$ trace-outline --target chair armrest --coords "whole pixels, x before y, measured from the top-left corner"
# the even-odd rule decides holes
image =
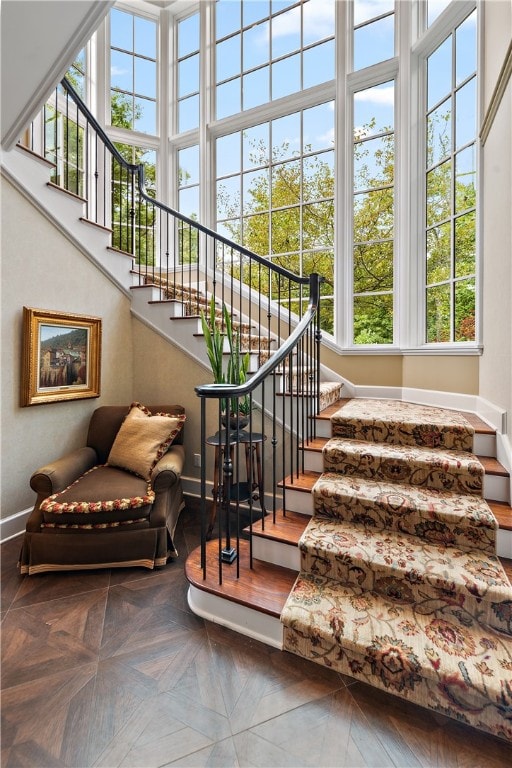
[[[86,471],[90,469],[98,463],[96,451],[92,448],[88,447],[83,447],[45,466],[40,468],[32,474],[30,481],[30,486],[39,496],[47,497],[66,488]]]
[[[172,445],[169,449],[154,467],[151,477],[151,485],[153,490],[157,493],[175,484],[182,474],[185,458],[185,451],[183,445]]]

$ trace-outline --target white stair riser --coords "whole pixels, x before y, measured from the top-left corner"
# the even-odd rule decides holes
[[[252,539],[253,551],[253,556],[257,559],[294,570],[300,571],[300,553],[297,545],[293,545],[268,539],[254,534]]]
[[[324,472],[323,471],[323,453],[320,451],[312,451],[304,450],[304,469],[308,471],[312,471],[320,473]]]
[[[498,556],[503,558],[512,559],[512,530],[498,530],[497,534],[496,545],[496,551]]]
[[[185,307],[184,303],[178,300],[172,300],[169,304],[169,319],[176,318],[181,318],[185,316]]]
[[[322,438],[328,438],[332,437],[332,430],[330,421],[327,419],[316,419],[316,436]]]
[[[474,442],[473,453],[479,456],[496,457],[496,435],[479,434],[477,433],[474,437]]]
[[[484,477],[483,492],[484,498],[491,500],[509,503],[509,482],[508,478],[502,476],[486,474]]]
[[[134,284],[131,289],[130,292],[132,299],[132,305],[139,311],[146,306],[149,302],[158,301],[160,297],[159,289],[152,285],[139,285],[137,282],[137,276],[133,275]]]
[[[291,511],[310,516],[313,514],[313,501],[311,492],[301,491],[286,489],[285,504],[286,510]]]
[[[213,622],[229,628],[239,633],[253,638],[278,649],[282,649],[282,626],[279,619],[207,592],[190,585],[188,593],[188,603],[193,613]]]

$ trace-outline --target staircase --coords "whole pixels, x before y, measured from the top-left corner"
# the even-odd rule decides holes
[[[225,567],[219,581],[219,541],[205,542],[205,566],[199,551],[191,554],[186,565],[190,606],[200,615],[496,735],[512,741],[512,590],[499,556],[512,558],[512,516],[508,474],[494,457],[492,429],[468,414],[386,400],[340,399],[340,382],[321,381],[315,435],[302,444],[303,468],[280,482],[282,509],[259,520],[239,543],[236,565]],[[100,266],[132,299],[132,311],[183,348],[206,361],[198,313],[208,303],[207,285],[187,285],[153,268],[149,274],[135,265],[133,255],[109,247],[110,231],[83,217],[84,200],[48,185],[48,164],[18,149],[19,162],[5,163],[6,174],[21,187],[30,188],[47,215],[88,254],[101,253]],[[260,337],[258,323],[238,311],[238,322],[255,371],[277,346],[279,334]],[[294,432],[294,419],[287,419],[287,395],[304,373],[288,361],[272,374],[282,401],[282,420]]]
[[[512,588],[496,551],[496,536],[501,527],[501,554],[512,555],[512,510],[508,502],[508,475],[491,456],[476,456],[472,450],[489,451],[492,430],[474,415],[387,400],[346,399],[326,408],[317,419],[321,436],[304,445],[305,469],[300,476],[283,481],[286,509],[252,527],[253,569],[248,577],[225,573],[221,587],[198,575],[193,554],[187,563],[191,606],[200,614],[318,663],[505,739],[512,740]],[[242,542],[240,558],[249,556],[248,547]],[[503,560],[512,575],[512,561]],[[213,561],[215,541],[209,554]]]

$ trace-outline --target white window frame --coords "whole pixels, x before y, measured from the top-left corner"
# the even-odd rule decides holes
[[[411,98],[410,125],[416,127],[411,136],[412,145],[420,148],[415,156],[411,153],[410,193],[411,199],[411,230],[410,234],[411,252],[419,254],[409,280],[409,293],[411,300],[408,314],[411,321],[408,325],[411,329],[408,337],[404,334],[402,351],[407,354],[460,355],[474,355],[482,352],[480,327],[481,323],[481,253],[480,238],[481,217],[480,213],[481,173],[480,143],[477,135],[475,140],[477,177],[475,271],[476,300],[475,311],[475,341],[461,342],[426,342],[426,274],[425,221],[426,199],[425,185],[426,151],[426,108],[426,60],[478,6],[477,0],[458,0],[452,2],[435,20],[430,27],[426,29],[426,7],[420,3],[417,21],[420,32],[411,49]],[[480,123],[481,105],[481,19],[477,15],[477,127]]]
[[[335,149],[335,205],[336,209],[334,281],[335,285],[334,336],[324,335],[324,341],[329,347],[345,354],[383,355],[392,354],[474,355],[481,353],[481,235],[481,156],[478,137],[476,143],[478,185],[477,189],[476,296],[476,342],[425,343],[425,242],[423,225],[425,206],[424,172],[425,168],[425,63],[427,58],[479,4],[477,0],[453,0],[427,29],[425,2],[395,2],[395,58],[352,72],[352,40],[353,0],[336,3],[335,26],[336,52],[336,80],[220,120],[215,119],[215,81],[214,0],[203,0],[191,3],[180,0],[162,10],[148,11],[148,4],[134,1],[116,3],[115,7],[159,22],[157,93],[157,122],[160,134],[156,136],[110,127],[110,84],[108,75],[110,60],[109,19],[91,42],[91,61],[96,50],[105,52],[104,64],[100,55],[96,78],[88,61],[87,92],[112,140],[146,147],[157,151],[158,198],[169,205],[177,205],[177,150],[199,144],[200,162],[200,221],[210,227],[215,227],[215,143],[218,136],[331,100],[336,102]],[[354,92],[391,80],[395,81],[395,216],[394,239],[394,345],[353,345],[352,287],[353,269],[351,220],[352,216],[352,99]],[[172,113],[177,74],[174,58],[177,21],[196,12],[200,13],[200,128],[181,134],[175,134]],[[479,17],[477,35],[477,126],[482,112],[481,93],[482,25]]]

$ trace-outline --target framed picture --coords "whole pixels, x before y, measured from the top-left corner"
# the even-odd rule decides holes
[[[99,397],[100,391],[101,318],[23,307],[23,359],[21,403],[24,406],[67,400]]]

